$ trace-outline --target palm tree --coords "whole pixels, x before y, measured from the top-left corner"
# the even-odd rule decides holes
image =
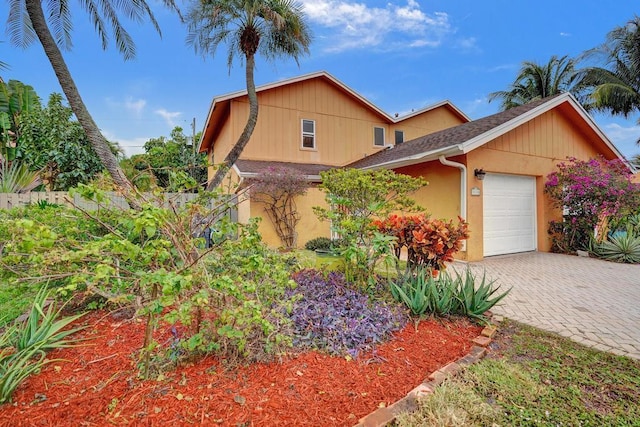
[[[508,90],[489,93],[489,102],[500,98],[502,111],[537,100],[565,92],[571,92],[577,95],[579,89],[575,86],[576,72],[575,66],[576,61],[565,56],[559,58],[553,55],[548,63],[543,65],[528,61],[524,61],[517,77]]]
[[[636,16],[624,26],[616,28],[608,33],[606,43],[585,53],[584,57],[598,60],[606,64],[606,68],[594,67],[585,68],[582,73],[580,84],[592,89],[589,107],[601,111],[609,111],[615,115],[621,115],[626,118],[635,111],[640,111],[640,18]]]
[[[112,177],[116,185],[127,192],[135,189],[122,171],[107,141],[94,121],[82,99],[59,47],[70,50],[72,25],[71,10],[68,0],[59,0],[47,3],[47,19],[44,13],[41,0],[9,0],[9,15],[7,21],[7,28],[12,44],[24,48],[33,43],[37,38],[43,47],[72,110],[85,132],[93,148],[103,164]],[[140,23],[146,16],[160,35],[160,29],[148,4],[143,0],[124,0],[120,1],[102,0],[80,0],[80,4],[90,16],[93,24],[102,42],[103,49],[107,49],[109,28],[113,34],[118,49],[123,55],[125,60],[135,57],[135,46],[129,34],[121,25],[118,15],[120,13]],[[165,5],[177,11],[173,0],[162,0]]]
[[[249,117],[242,133],[233,147],[217,170],[213,179],[209,183],[206,189],[211,190],[219,185],[228,171],[239,157],[250,138],[257,122],[258,114],[258,103],[254,79],[255,55],[259,53],[271,61],[277,57],[293,57],[297,62],[300,55],[310,52],[308,47],[311,41],[310,31],[304,19],[301,5],[292,0],[203,0],[191,9],[187,18],[189,34],[186,42],[204,55],[213,55],[220,44],[225,43],[228,49],[227,64],[231,68],[234,58],[239,55],[245,63],[245,75],[249,106]]]

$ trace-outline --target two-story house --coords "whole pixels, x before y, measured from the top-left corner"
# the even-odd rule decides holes
[[[555,96],[474,121],[449,102],[445,101],[400,117],[386,113],[326,72],[318,72],[262,86],[257,89],[260,111],[256,128],[242,155],[230,172],[232,179],[240,181],[255,176],[270,165],[285,165],[302,171],[310,182],[319,182],[321,171],[335,167],[353,167],[365,169],[385,168],[410,175],[423,177],[430,183],[414,196],[435,218],[455,218],[459,215],[467,219],[470,225],[471,236],[460,259],[476,260],[486,256],[536,250],[549,251],[550,242],[546,232],[548,221],[559,216],[543,193],[545,176],[555,170],[556,164],[570,157],[586,159],[599,155],[606,157],[625,159],[590,117],[570,94]],[[199,149],[208,153],[211,165],[221,162],[244,128],[249,111],[246,91],[214,97],[205,125]],[[309,192],[296,203],[303,218],[298,226],[298,246],[315,237],[330,235],[329,224],[318,222],[311,207],[324,204],[324,194],[311,184]],[[238,219],[245,222],[252,216],[263,216],[263,206],[246,198],[238,206]],[[279,247],[279,241],[269,221],[262,221],[260,231],[267,243]]]

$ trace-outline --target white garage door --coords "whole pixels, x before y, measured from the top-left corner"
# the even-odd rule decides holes
[[[510,175],[487,174],[483,183],[483,198],[484,256],[488,256],[536,250],[536,228],[535,177]]]

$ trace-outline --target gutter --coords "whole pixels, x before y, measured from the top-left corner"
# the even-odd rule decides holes
[[[446,159],[445,155],[440,155],[438,158],[441,164],[446,166],[455,167],[460,170],[460,217],[466,221],[467,217],[467,169],[465,165],[461,163],[456,162]],[[466,252],[467,248],[467,240],[462,241],[462,246],[461,250]]]
[[[460,215],[466,222],[467,216],[467,169],[464,164],[448,160],[444,155],[438,157],[440,163],[446,166],[455,167],[460,169]]]

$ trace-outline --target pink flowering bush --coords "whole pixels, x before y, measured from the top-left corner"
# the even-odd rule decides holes
[[[553,239],[553,250],[560,252],[570,252],[587,249],[591,237],[598,227],[606,229],[609,218],[621,217],[637,211],[640,205],[640,185],[631,182],[632,173],[626,165],[619,160],[608,160],[601,157],[586,161],[570,158],[565,162],[558,164],[558,171],[548,174],[544,189],[554,202],[555,206],[563,210],[563,221],[551,221],[549,231]]]

